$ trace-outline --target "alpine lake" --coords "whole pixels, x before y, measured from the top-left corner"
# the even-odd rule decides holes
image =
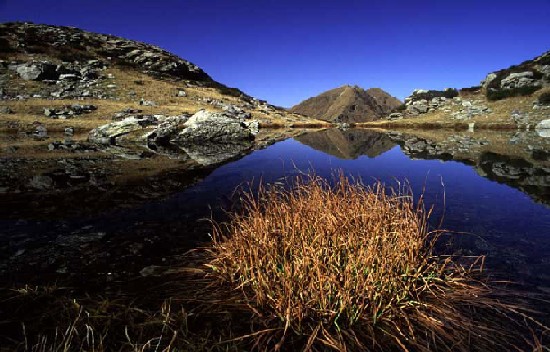
[[[252,189],[260,182],[267,184],[285,184],[294,177],[310,172],[331,180],[339,171],[368,185],[378,181],[394,187],[409,185],[416,197],[423,196],[426,206],[433,207],[431,222],[433,227],[448,230],[443,250],[466,256],[485,256],[484,271],[489,279],[516,286],[528,295],[539,297],[541,303],[537,308],[543,316],[550,311],[550,153],[550,139],[533,131],[479,131],[473,132],[444,130],[376,131],[364,129],[329,129],[297,132],[293,138],[265,138],[264,143],[247,146],[231,146],[222,151],[134,150],[84,150],[67,152],[47,150],[48,141],[29,141],[27,136],[0,134],[0,278],[4,290],[53,285],[64,288],[76,296],[85,294],[144,301],[147,296],[162,296],[162,283],[195,260],[193,249],[209,246],[212,220],[223,221],[236,206],[241,189]]]

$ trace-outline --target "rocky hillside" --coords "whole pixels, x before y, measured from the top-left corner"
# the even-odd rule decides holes
[[[508,68],[490,73],[480,84],[488,99],[493,100],[497,100],[513,96],[521,96],[528,95],[544,87],[550,87],[550,51],[547,52],[531,60],[525,61],[518,65],[513,65]]]
[[[262,100],[252,98],[236,88],[230,88],[214,80],[200,68],[192,63],[155,46],[110,35],[87,32],[77,28],[23,23],[6,23],[0,25],[0,130],[13,130],[21,132],[28,132],[35,129],[37,124],[51,131],[62,131],[70,127],[77,131],[88,131],[105,123],[136,115],[157,115],[174,116],[184,114],[193,114],[202,109],[214,112],[236,111],[248,119],[257,121],[262,124],[289,125],[308,122],[304,117],[291,114]]]
[[[401,105],[400,101],[379,88],[373,88],[365,90],[357,86],[351,86],[347,85],[323,93],[315,97],[310,98],[291,108],[290,111],[325,121],[341,123],[350,123],[372,121],[385,117],[392,110]]]
[[[1,64],[16,72],[22,79],[48,83],[57,83],[59,94],[52,94],[53,97],[99,96],[96,91],[88,89],[103,78],[100,72],[111,66],[118,66],[132,68],[155,77],[183,81],[189,81],[208,86],[217,86],[216,82],[197,66],[155,46],[110,35],[91,33],[76,28],[39,25],[28,23],[8,23],[0,25],[0,36],[1,58],[7,60]],[[3,95],[12,96],[26,93],[17,91],[16,87],[4,86]],[[83,80],[88,84],[81,84]]]
[[[479,86],[459,89],[449,88],[441,91],[433,90],[416,89],[405,100],[405,104],[390,114],[387,118],[394,125],[413,127],[423,125],[430,127],[439,126],[455,127],[459,126],[472,128],[476,126],[486,128],[528,129],[534,127],[538,130],[544,129],[550,125],[549,115],[550,109],[550,50],[540,56],[517,65],[488,74]]]

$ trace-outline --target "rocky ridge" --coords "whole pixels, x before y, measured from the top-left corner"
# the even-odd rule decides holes
[[[544,87],[550,87],[550,50],[537,57],[532,60],[528,60],[518,65],[513,65],[508,68],[489,73],[479,84],[489,99],[495,100],[517,95],[526,95],[534,92]]]

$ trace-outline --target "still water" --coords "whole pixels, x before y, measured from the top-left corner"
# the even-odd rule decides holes
[[[360,178],[367,184],[379,180],[391,185],[397,182],[409,182],[415,194],[424,194],[427,204],[435,206],[432,221],[436,225],[443,219],[442,228],[463,234],[454,236],[455,248],[466,254],[488,255],[488,265],[498,266],[500,277],[505,276],[512,280],[532,283],[540,287],[550,285],[550,208],[546,205],[537,203],[528,195],[510,186],[480,176],[473,167],[456,161],[426,160],[412,159],[404,153],[398,145],[389,146],[374,156],[361,155],[348,159],[340,158],[315,149],[293,138],[276,144],[264,150],[257,151],[240,160],[219,168],[197,186],[167,201],[171,208],[185,203],[189,196],[206,199],[212,204],[221,196],[228,195],[244,180],[261,179],[265,182],[275,182],[283,176],[295,175],[302,171],[315,170],[316,175],[331,178],[335,170],[343,170],[345,174]]]
[[[391,185],[407,181],[416,195],[424,194],[427,204],[435,206],[432,222],[457,234],[449,237],[454,252],[467,255],[487,255],[487,272],[495,277],[521,283],[538,292],[550,292],[550,208],[547,204],[550,184],[548,161],[540,151],[548,142],[539,140],[518,149],[531,151],[527,159],[536,154],[541,165],[521,159],[517,153],[513,156],[478,150],[482,146],[499,144],[484,136],[477,141],[468,136],[450,136],[445,140],[460,148],[445,147],[445,141],[427,143],[399,135],[390,135],[364,131],[341,131],[335,130],[312,133],[285,140],[208,171],[193,185],[156,200],[146,199],[140,204],[125,208],[104,209],[93,215],[42,220],[0,218],[4,233],[1,240],[4,251],[2,258],[3,279],[18,283],[65,278],[91,286],[95,280],[104,289],[103,282],[149,274],[153,265],[156,271],[177,264],[179,256],[186,250],[208,241],[209,224],[203,218],[223,218],[222,209],[229,209],[233,202],[236,188],[251,181],[278,182],[287,177],[314,170],[317,175],[329,178],[339,169],[347,175],[359,178],[366,184],[379,180]],[[79,201],[83,207],[87,200],[84,194]],[[79,207],[74,202],[66,207]]]

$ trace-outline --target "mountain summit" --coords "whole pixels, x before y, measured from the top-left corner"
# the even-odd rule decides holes
[[[331,122],[364,122],[377,120],[386,116],[392,110],[401,105],[400,101],[383,90],[379,88],[371,88],[366,90],[357,86],[352,86],[347,85],[324,92],[316,97],[310,98],[291,108],[291,112],[302,114],[311,117]]]

